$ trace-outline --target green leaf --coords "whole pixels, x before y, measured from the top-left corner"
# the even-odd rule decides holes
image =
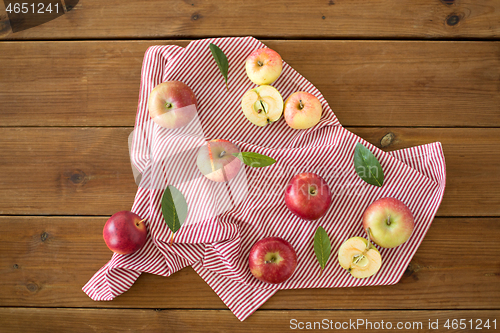
[[[165,190],[162,197],[161,202],[161,207],[163,216],[166,223],[172,232],[173,233],[180,229],[186,218],[188,213],[188,208],[187,203],[182,193],[178,189],[171,185],[169,185]]]
[[[219,69],[223,76],[225,80],[227,90],[229,91],[228,84],[228,71],[229,67],[228,60],[226,56],[222,50],[217,46],[211,43],[210,43],[209,47],[212,54],[217,64]]]
[[[264,167],[269,166],[277,162],[276,161],[276,160],[272,158],[265,155],[260,154],[253,152],[243,152],[239,153],[233,153],[232,155],[236,157],[241,160],[244,164],[253,167]]]
[[[381,166],[379,162],[372,152],[360,143],[357,143],[354,154],[354,162],[355,170],[359,177],[369,184],[377,186],[382,187],[384,180],[384,174]]]
[[[317,259],[320,264],[322,270],[324,269],[329,258],[331,253],[331,245],[330,240],[326,232],[323,227],[319,226],[316,231],[314,237],[314,249]]]

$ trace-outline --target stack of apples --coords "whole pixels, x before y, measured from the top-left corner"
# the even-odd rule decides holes
[[[298,129],[306,129],[312,127],[318,123],[322,114],[322,106],[318,98],[310,93],[301,91],[291,94],[284,104],[281,95],[278,90],[270,85],[280,77],[282,70],[282,57],[275,51],[268,48],[261,48],[251,53],[246,60],[246,72],[249,79],[254,83],[258,85],[258,87],[251,89],[244,94],[241,105],[244,114],[249,121],[258,126],[265,126],[280,119],[283,113],[286,122],[291,128]]]

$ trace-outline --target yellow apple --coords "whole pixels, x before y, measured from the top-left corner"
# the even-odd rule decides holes
[[[285,103],[284,112],[285,120],[289,126],[295,129],[306,129],[312,127],[318,123],[322,115],[322,105],[318,98],[307,92],[296,92],[289,96]]]
[[[275,51],[268,48],[262,48],[252,52],[248,57],[246,61],[246,73],[251,81],[258,85],[265,85],[273,83],[279,76],[282,70],[282,57]]]

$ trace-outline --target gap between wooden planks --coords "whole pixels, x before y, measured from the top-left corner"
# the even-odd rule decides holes
[[[284,60],[316,86],[323,94],[343,126],[500,127],[500,42],[436,42],[414,41],[268,41],[264,43],[279,52]],[[137,108],[142,62],[146,50],[150,45],[165,44],[187,45],[189,41],[84,41],[80,42],[0,42],[0,60],[2,71],[0,77],[0,126],[133,126]]]
[[[264,38],[360,38],[368,39],[379,38],[419,38],[423,39],[442,38],[500,38],[500,5],[498,1],[479,0],[467,2],[456,0],[423,0],[416,2],[408,0],[395,1],[387,0],[380,1],[310,0],[269,1],[261,0],[246,2],[232,0],[218,1],[202,1],[198,0],[174,1],[153,0],[149,1],[131,0],[123,1],[109,0],[104,3],[98,0],[86,0],[80,2],[68,13],[54,20],[22,32],[12,33],[5,11],[4,3],[0,3],[0,38],[25,40],[34,39],[98,39],[165,38],[221,36],[241,36],[252,35]]]
[[[456,332],[453,328],[453,318],[458,326],[462,322],[468,329],[480,326],[485,331],[484,325],[488,319],[492,331],[495,318],[498,330],[499,312],[495,310],[419,311],[353,311],[349,310],[331,311],[258,311],[242,323],[227,310],[126,310],[68,309],[0,308],[0,326],[10,332],[86,332],[90,331],[99,332],[145,331],[150,332],[254,332],[290,332],[292,328],[306,327],[307,323],[319,322],[316,327],[317,331],[320,327],[342,332],[352,331],[354,327],[361,331],[387,332],[392,330],[383,330],[379,327],[387,328],[390,322],[393,331],[401,324],[402,331],[435,332],[439,331]],[[438,324],[439,330],[429,328],[430,322]],[[335,329],[335,325],[343,326],[348,329]],[[444,328],[448,319],[451,329]],[[356,325],[352,326],[353,321]]]
[[[0,194],[0,215],[110,215],[119,210],[128,210],[132,205],[137,188],[133,178],[128,152],[127,139],[133,128],[0,128],[0,146],[2,150],[2,159],[0,165],[0,183],[2,187]],[[498,170],[500,155],[491,153],[498,150],[500,143],[500,128],[367,128],[351,127],[347,129],[381,148],[381,140],[386,145],[385,150],[395,150],[438,141],[442,142],[447,166],[447,185],[438,216],[500,216],[500,174]],[[394,138],[388,140],[388,134]]]
[[[106,246],[102,238],[102,229],[107,217],[5,217],[0,217],[0,306],[136,308],[191,308],[226,309],[225,305],[202,279],[189,266],[167,278],[144,273],[130,290],[110,302],[94,302],[80,290],[96,271],[109,260],[112,254]],[[436,218],[401,280],[397,285],[356,288],[306,289],[280,291],[263,305],[261,309],[488,309],[500,307],[500,257],[493,254],[500,252],[500,244],[497,239],[500,231],[500,218]],[[338,265],[334,252],[327,265]]]

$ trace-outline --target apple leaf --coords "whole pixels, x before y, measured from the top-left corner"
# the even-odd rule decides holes
[[[253,167],[264,167],[269,166],[277,162],[276,161],[276,160],[272,158],[265,155],[260,154],[253,152],[243,152],[239,153],[235,153],[232,155],[236,157],[239,159],[246,165]]]
[[[171,185],[169,185],[165,190],[162,197],[161,202],[161,207],[163,216],[166,223],[172,232],[172,234],[179,230],[183,223],[184,223],[188,213],[188,208],[187,203],[182,193],[178,189]]]
[[[384,174],[381,165],[377,159],[370,150],[360,143],[357,143],[354,154],[354,162],[355,170],[359,177],[365,181],[366,183],[380,187],[382,187],[384,180]]]
[[[218,67],[222,74],[225,80],[227,90],[229,91],[228,84],[228,71],[229,67],[228,60],[226,56],[222,50],[217,46],[211,43],[210,42],[209,47],[211,52],[218,66]]]
[[[323,227],[319,226],[316,231],[314,237],[314,248],[315,254],[319,263],[320,263],[321,269],[323,271],[330,256],[331,252],[331,245],[330,240],[326,232]]]

